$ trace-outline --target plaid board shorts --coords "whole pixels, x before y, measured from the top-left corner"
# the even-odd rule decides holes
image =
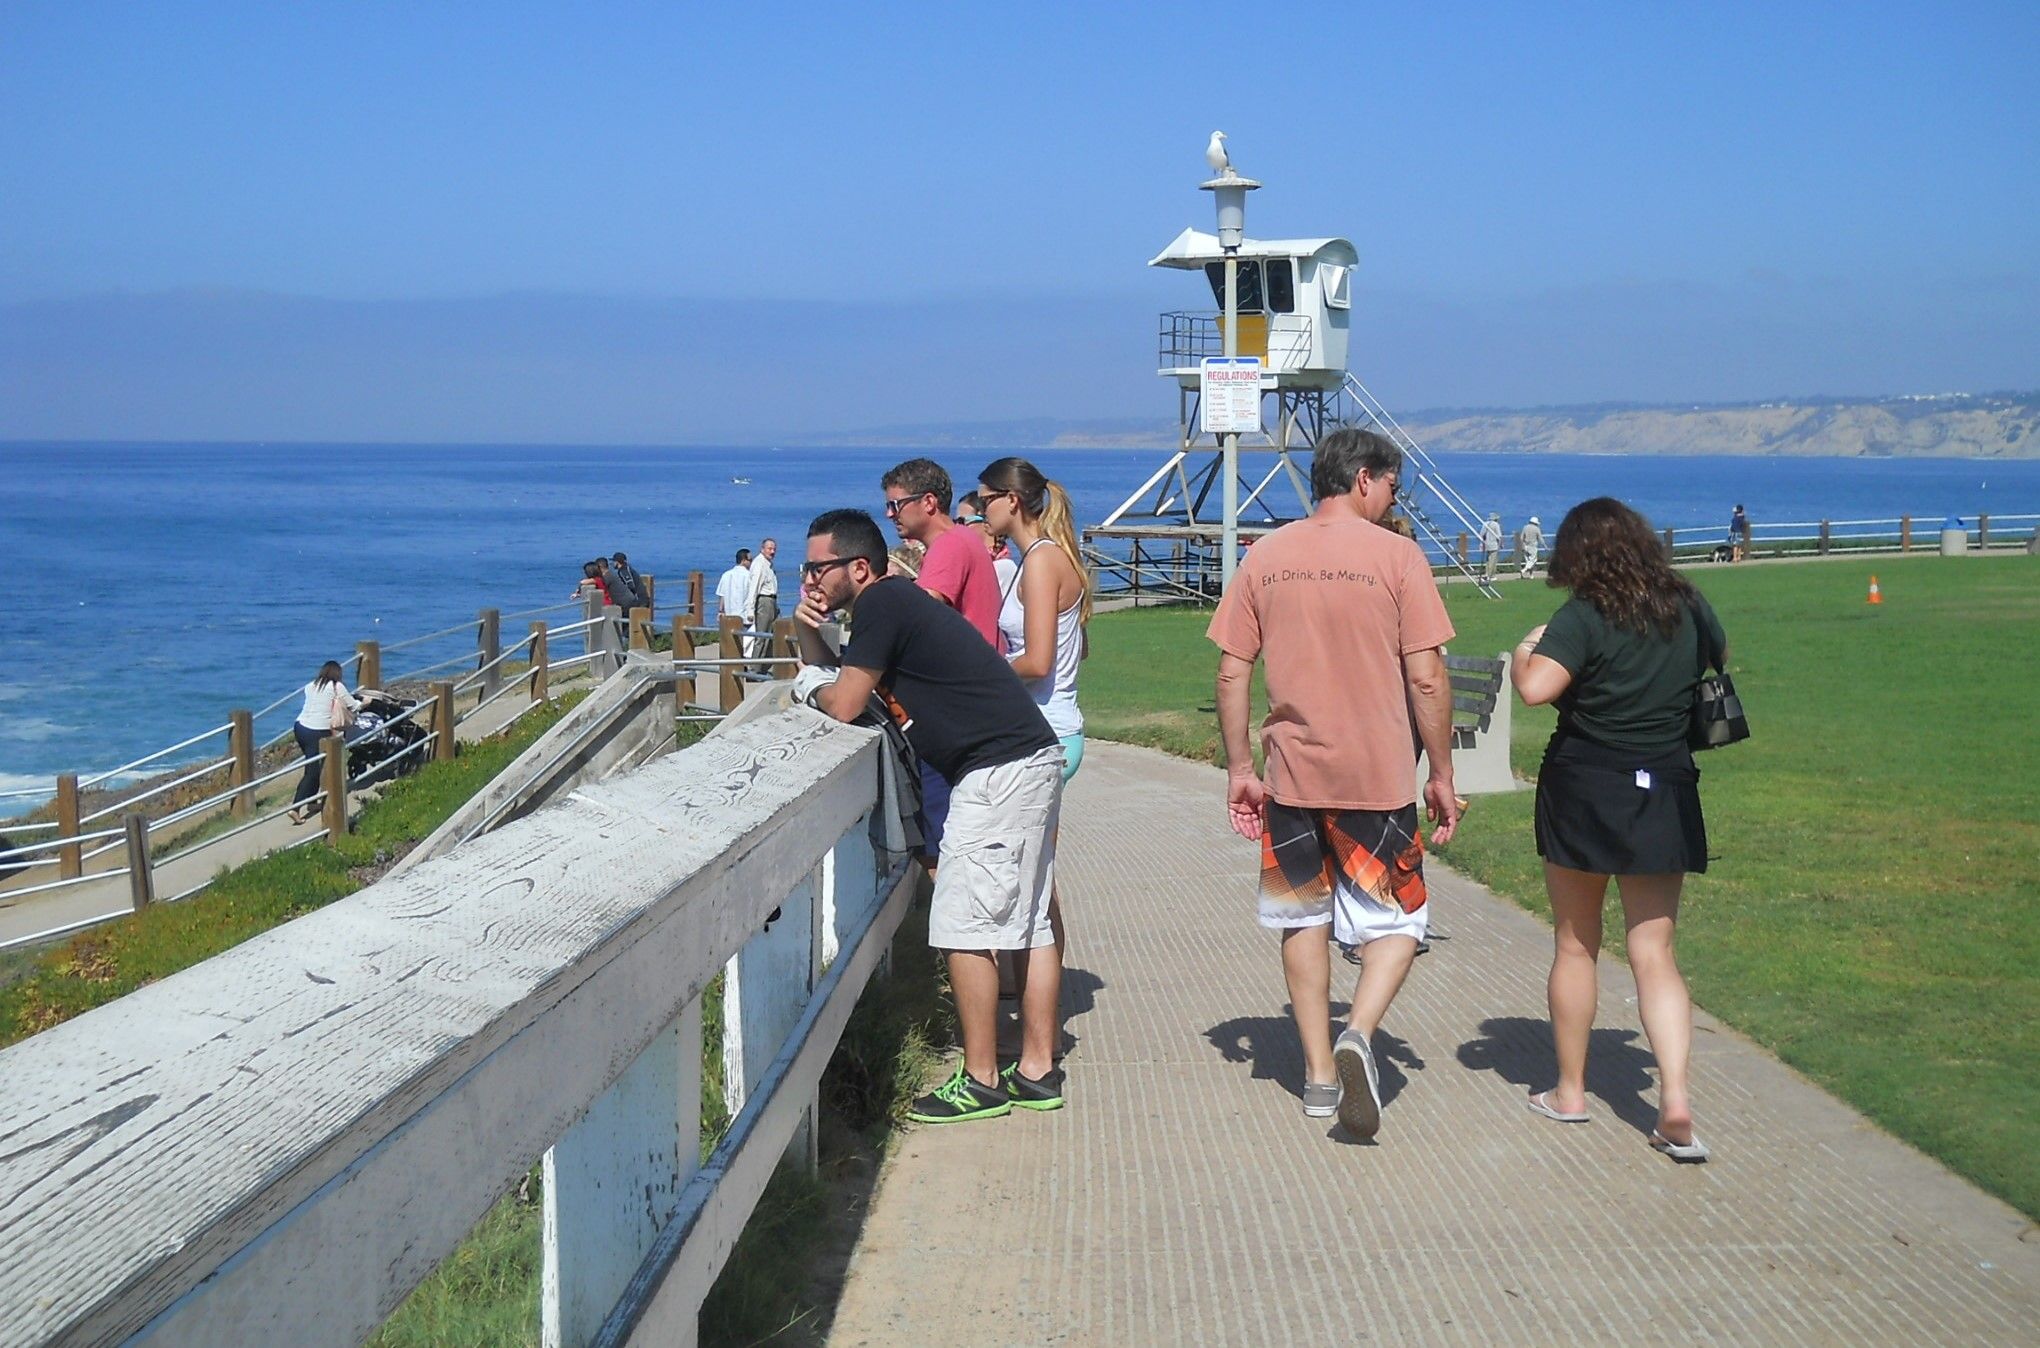
[[[1422,871],[1423,850],[1416,804],[1388,811],[1305,808],[1269,801],[1265,808],[1259,895],[1259,924],[1279,929],[1332,924],[1338,941],[1358,945],[1391,934],[1423,939],[1428,926],[1427,891]]]

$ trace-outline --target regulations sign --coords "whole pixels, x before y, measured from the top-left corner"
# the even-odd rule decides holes
[[[1202,360],[1200,396],[1202,429],[1208,434],[1257,433],[1261,431],[1261,383],[1262,361],[1259,356],[1241,357],[1207,357]]]

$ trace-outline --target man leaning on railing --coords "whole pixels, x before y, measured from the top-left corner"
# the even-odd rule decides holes
[[[964,1041],[964,1061],[946,1083],[914,1102],[908,1117],[924,1123],[948,1123],[1007,1115],[1014,1106],[1048,1111],[1062,1104],[1063,1072],[1053,1063],[1061,970],[1050,919],[1055,837],[1062,791],[1062,748],[1032,698],[1008,664],[960,613],[904,578],[889,576],[885,540],[873,518],[860,510],[838,510],[819,516],[810,526],[795,622],[804,668],[796,683],[796,696],[838,720],[855,721],[876,691],[886,697],[917,755],[953,787],[930,910],[929,944],[945,951]],[[996,1056],[997,955],[1011,951],[1021,999],[1022,1047],[1018,1061],[1001,1066]],[[853,636],[840,656],[823,641],[819,630],[832,611],[852,609]]]

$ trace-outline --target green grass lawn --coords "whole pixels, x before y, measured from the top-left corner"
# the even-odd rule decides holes
[[[2031,708],[2040,668],[2040,561],[2023,557],[1903,560],[1889,557],[1691,572],[1721,615],[1753,732],[1750,741],[1699,757],[1713,861],[1709,874],[1689,880],[1679,954],[1699,1002],[1886,1127],[2030,1215],[2040,1218],[2040,721]],[[1211,684],[1216,661],[1201,612],[1159,610],[1102,615],[1094,625],[1083,690],[1089,733],[1217,760]],[[1545,912],[1541,869],[1531,835],[1533,792],[1480,798],[1443,858],[1534,911]],[[1555,610],[1563,595],[1539,585],[1507,585],[1500,601],[1448,586],[1458,654],[1500,653]],[[1555,713],[1516,706],[1513,756],[1518,775],[1533,777]],[[1871,573],[1878,574],[1885,603],[1865,604]]]

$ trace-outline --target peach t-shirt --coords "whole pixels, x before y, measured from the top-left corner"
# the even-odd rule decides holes
[[[1430,569],[1417,543],[1353,516],[1292,521],[1251,546],[1208,627],[1208,639],[1236,658],[1263,660],[1270,708],[1262,727],[1269,791],[1281,803],[1323,809],[1398,809],[1416,800],[1414,732],[1401,658],[1406,653],[1440,647],[1455,635]]]

